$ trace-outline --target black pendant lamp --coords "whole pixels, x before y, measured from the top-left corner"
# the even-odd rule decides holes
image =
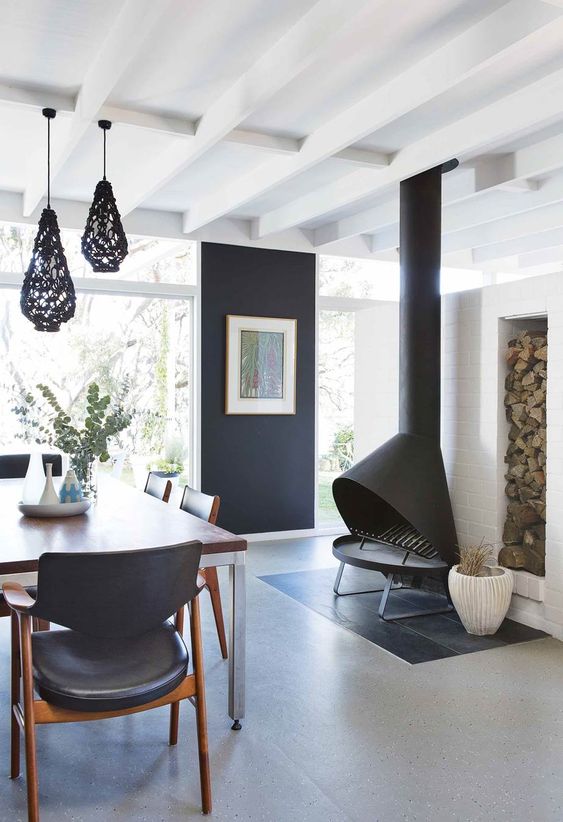
[[[126,235],[124,231],[111,184],[106,178],[106,133],[111,127],[111,122],[107,120],[100,120],[97,125],[103,130],[103,178],[97,184],[82,239],[82,251],[85,258],[91,265],[94,272],[117,272],[128,251],[128,245]]]
[[[57,115],[53,108],[45,108],[42,112],[47,121],[47,206],[42,212],[39,222],[31,260],[25,275],[20,298],[20,304],[23,315],[33,323],[36,330],[52,332],[59,331],[61,324],[70,320],[75,315],[76,299],[75,292],[61,240],[57,217],[50,204],[50,122]]]

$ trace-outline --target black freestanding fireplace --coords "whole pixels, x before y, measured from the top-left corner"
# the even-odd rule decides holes
[[[400,257],[401,271],[399,393],[399,433],[339,477],[333,483],[334,500],[350,534],[335,540],[332,553],[341,561],[334,588],[337,595],[345,564],[382,572],[387,578],[378,613],[384,619],[388,596],[393,586],[401,586],[407,578],[418,588],[425,577],[442,580],[445,592],[444,607],[437,612],[452,610],[446,576],[454,560],[457,538],[440,446],[440,380],[441,310],[440,287],[441,243],[441,174],[458,166],[454,160],[401,182],[400,188]],[[421,610],[396,616],[392,619],[431,613]]]

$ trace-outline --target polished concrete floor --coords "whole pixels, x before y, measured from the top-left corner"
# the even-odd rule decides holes
[[[282,822],[370,822],[476,820],[522,822],[545,822],[563,819],[563,643],[546,639],[411,666],[258,580],[257,576],[333,565],[328,538],[251,545],[248,558],[248,709],[242,732],[232,732],[226,713],[226,666],[219,654],[209,611],[205,608],[205,640],[215,821],[228,822],[247,820]],[[200,817],[193,709],[187,704],[182,710],[180,743],[174,750],[167,746],[168,709],[109,721],[37,729],[42,822],[126,820],[186,820]],[[26,819],[24,781],[8,779],[8,620],[3,619],[0,632],[0,821]]]

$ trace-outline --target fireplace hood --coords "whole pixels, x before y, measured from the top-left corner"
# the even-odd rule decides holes
[[[352,535],[415,555],[451,566],[455,561],[457,538],[440,446],[441,316],[440,279],[441,251],[441,174],[457,166],[456,160],[402,181],[400,188],[400,251],[401,273],[399,385],[399,433],[336,479],[333,484],[333,495],[340,514]]]

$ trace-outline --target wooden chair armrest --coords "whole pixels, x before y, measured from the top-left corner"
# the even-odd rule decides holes
[[[26,613],[36,602],[18,582],[6,582],[2,585],[2,589],[6,603],[11,609],[21,613]]]

